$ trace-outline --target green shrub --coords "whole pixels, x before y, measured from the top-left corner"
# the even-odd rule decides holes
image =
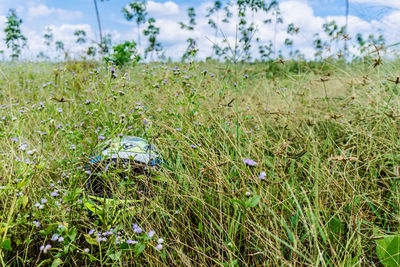
[[[128,64],[133,66],[137,64],[137,62],[141,59],[139,55],[136,54],[136,43],[133,41],[124,41],[126,42],[117,45],[113,47],[113,52],[109,57],[105,57],[106,62],[112,61],[115,65],[120,66],[128,65]]]

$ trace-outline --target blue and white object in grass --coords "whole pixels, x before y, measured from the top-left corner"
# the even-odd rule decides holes
[[[148,143],[147,140],[138,137],[130,136],[125,137],[112,139],[107,141],[102,145],[100,146],[100,150],[97,155],[90,158],[90,163],[94,164],[106,159],[114,160],[115,159],[132,160],[146,165],[155,166],[159,165],[161,162],[160,157],[157,151],[154,146]]]

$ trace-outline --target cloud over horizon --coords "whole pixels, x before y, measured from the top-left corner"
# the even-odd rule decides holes
[[[18,15],[25,21],[22,25],[22,32],[28,38],[29,50],[25,49],[22,54],[26,58],[35,58],[41,51],[53,57],[57,55],[56,51],[51,51],[45,46],[43,36],[45,28],[49,27],[53,31],[54,39],[64,42],[66,49],[73,55],[77,56],[90,45],[98,40],[97,24],[92,10],[82,10],[72,6],[68,9],[64,7],[51,7],[43,0],[30,0],[25,7],[20,5]],[[222,23],[222,12],[215,14],[213,18],[221,28],[217,33],[208,25],[207,8],[211,6],[212,2],[195,2],[197,24],[193,32],[181,30],[178,21],[188,22],[186,11],[187,5],[179,4],[174,1],[167,1],[162,3],[157,1],[148,1],[148,13],[156,19],[156,26],[160,27],[159,41],[163,44],[166,56],[178,60],[187,47],[186,39],[194,37],[197,41],[200,50],[198,55],[202,59],[211,55],[213,42],[222,44],[225,38],[233,45],[235,41],[237,18],[232,18],[230,23]],[[318,15],[308,0],[287,0],[280,3],[280,10],[284,20],[284,24],[263,24],[266,19],[274,19],[273,15],[260,12],[254,13],[248,12],[249,21],[255,24],[257,30],[253,38],[258,38],[264,44],[270,41],[276,44],[276,50],[281,49],[285,51],[284,39],[289,38],[293,40],[295,49],[299,49],[307,58],[311,58],[314,52],[313,43],[314,34],[319,33],[322,39],[328,40],[322,29],[322,24],[334,20],[342,27],[345,22],[345,15]],[[369,34],[379,35],[383,34],[389,44],[396,42],[400,32],[400,1],[394,0],[351,0],[350,3],[390,6],[394,8],[381,18],[369,21],[353,14],[349,15],[349,23],[348,32],[354,41],[356,33],[363,33],[365,38]],[[103,6],[98,4],[102,15],[104,32],[111,33],[114,44],[126,40],[136,40],[138,32],[135,22],[125,22],[119,8],[114,12],[107,13],[102,10]],[[72,34],[79,29],[85,30],[88,38],[88,43],[84,45],[75,44],[76,37]],[[3,40],[6,14],[0,14],[0,50],[8,51]],[[297,35],[290,36],[285,32],[289,23],[293,23],[300,29]],[[258,43],[253,42],[252,52],[256,56]],[[0,3],[0,10],[5,11],[5,5]],[[90,21],[86,20],[89,13],[91,17]],[[352,52],[358,53],[353,48]],[[142,35],[142,40],[146,39]]]

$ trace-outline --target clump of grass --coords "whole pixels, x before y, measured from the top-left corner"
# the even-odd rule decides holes
[[[76,62],[61,64],[3,64],[0,96],[1,172],[0,202],[1,242],[0,260],[4,265],[21,264],[122,265],[221,265],[225,266],[294,265],[371,265],[380,263],[375,241],[380,235],[398,235],[399,221],[399,192],[398,173],[393,172],[400,163],[398,134],[400,129],[398,85],[386,79],[396,76],[399,63],[395,60],[377,68],[359,63],[346,65],[342,63],[311,64],[304,62],[275,67],[260,64],[238,65],[233,72],[230,65],[199,63],[172,65],[151,64],[110,71],[108,67]],[[103,174],[105,178],[118,180],[122,189],[129,187],[129,191],[116,191],[113,198],[135,202],[104,203],[102,220],[91,217],[86,209],[87,195],[85,191],[88,175],[85,165],[98,144],[122,134],[144,137],[159,148],[165,164],[150,175],[138,175],[128,180],[120,179],[120,170],[111,168]]]

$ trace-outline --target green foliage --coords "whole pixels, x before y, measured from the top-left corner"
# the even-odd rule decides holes
[[[6,35],[4,40],[5,40],[7,48],[11,48],[12,52],[11,56],[13,60],[15,60],[19,58],[21,51],[21,49],[25,47],[27,43],[27,39],[26,38],[22,33],[20,28],[22,23],[22,19],[19,18],[16,13],[15,9],[10,9],[8,14],[7,17],[6,26],[4,29],[5,35]]]
[[[51,28],[47,27],[45,32],[43,36],[43,37],[45,40],[45,44],[48,48],[49,47],[52,45],[53,41],[53,34]]]
[[[157,36],[158,36],[160,32],[160,28],[155,26],[155,24],[156,20],[153,18],[149,18],[148,20],[148,24],[147,28],[143,30],[143,34],[148,37],[148,46],[145,50],[145,59],[150,52],[151,54],[151,59],[155,51],[158,55],[163,49],[162,44],[157,40]]]
[[[400,235],[393,235],[391,236],[384,236],[383,238],[376,240],[376,248],[377,254],[382,264],[387,267],[395,267],[400,265]]]
[[[126,41],[123,43],[119,44],[115,46],[113,46],[113,53],[108,56],[109,57],[105,57],[106,62],[112,61],[115,65],[119,66],[130,65],[136,65],[138,61],[139,63],[140,57],[140,56],[136,54],[135,47],[136,49],[136,43],[133,41]]]
[[[74,32],[74,36],[76,36],[77,40],[76,38],[76,43],[79,44],[85,44],[87,42],[86,37],[86,32],[83,30],[77,30]]]
[[[132,2],[130,2],[128,6],[123,8],[122,12],[124,16],[127,21],[132,21],[133,19],[136,23],[138,32],[138,43],[141,48],[141,34],[140,25],[146,23],[147,18],[148,14],[146,10],[147,2],[146,0],[135,0]]]

